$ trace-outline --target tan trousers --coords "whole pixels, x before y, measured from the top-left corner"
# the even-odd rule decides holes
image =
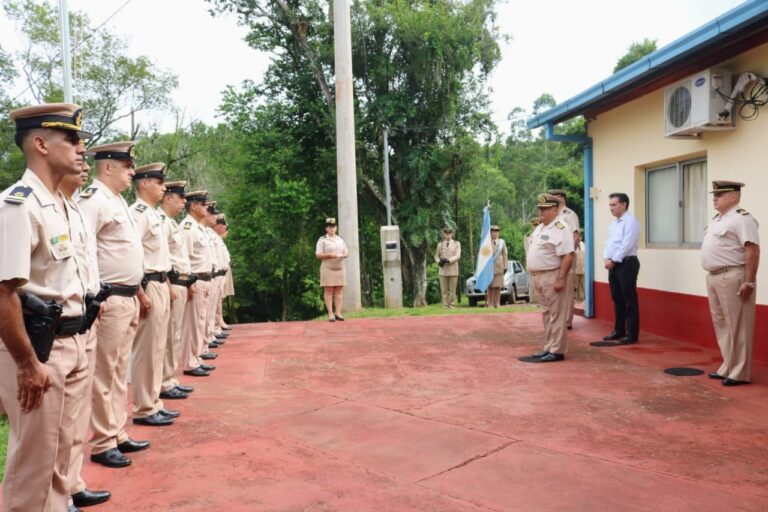
[[[220,298],[223,290],[223,277],[217,277],[212,280],[208,305],[208,312],[206,332],[206,337],[207,341],[202,353],[207,352],[207,342],[215,339],[216,329],[216,319],[217,307],[220,302]]]
[[[211,281],[206,281],[198,280],[195,284],[195,292],[193,298],[186,303],[182,325],[182,345],[181,362],[185,371],[193,370],[201,365],[203,361],[199,358],[200,352],[200,348],[207,345],[208,341],[205,337],[205,332],[207,324],[207,311],[208,297],[211,285]]]
[[[186,286],[170,285],[177,298],[170,303],[170,319],[168,323],[168,331],[164,363],[163,366],[163,381],[161,387],[161,391],[167,391],[180,384],[176,377],[176,373],[178,369],[181,352],[181,341],[182,325],[188,294],[188,290]]]
[[[741,381],[750,381],[756,306],[756,293],[754,289],[748,301],[744,302],[737,294],[738,289],[746,279],[745,268],[741,267],[728,270],[719,274],[707,274],[706,281],[710,310],[720,350],[723,357],[723,362],[717,373],[721,376]]]
[[[145,291],[152,304],[145,319],[140,318],[133,343],[131,371],[131,383],[133,402],[133,417],[143,418],[152,415],[163,407],[162,401],[159,397],[163,376],[163,369],[168,332],[168,324],[170,317],[170,299],[168,283],[154,281],[149,281]]]
[[[96,359],[93,387],[91,425],[93,436],[90,442],[93,454],[103,453],[130,438],[124,429],[127,419],[127,373],[131,349],[139,318],[139,305],[137,297],[110,296],[106,302],[106,309],[100,320],[97,336]]]
[[[86,392],[88,369],[83,336],[77,335],[55,339],[48,361],[45,364],[53,384],[44,395],[41,406],[29,412],[22,412],[17,397],[17,367],[11,355],[0,340],[0,401],[8,416],[10,429],[3,487],[3,512],[59,512],[67,510],[70,487],[67,478],[76,419]]]
[[[439,276],[443,306],[452,307],[454,304],[456,296],[456,289],[458,281],[458,276],[445,276],[441,275]]]
[[[575,274],[572,270],[568,275],[566,282],[566,286],[570,293],[570,297],[568,309],[567,327],[571,328],[573,324],[573,319],[575,311],[575,299],[576,295],[575,290],[575,282],[576,278]]]
[[[81,475],[84,458],[84,449],[91,417],[91,405],[96,356],[97,332],[99,320],[97,319],[89,331],[83,337],[85,341],[85,351],[88,367],[85,389],[80,411],[76,417],[75,428],[68,472],[69,494],[74,494],[86,490],[86,484]]]
[[[226,279],[226,275],[219,279],[219,297],[217,303],[216,313],[215,318],[215,324],[214,331],[217,333],[222,332],[222,327],[225,323],[223,319],[223,306],[225,283]]]
[[[570,296],[574,292],[567,278],[565,288],[559,292],[554,291],[554,287],[559,269],[550,271],[533,276],[533,284],[537,299],[542,311],[542,315],[544,330],[544,346],[543,351],[559,354],[565,354],[567,350],[566,327],[567,329],[568,308],[570,304]]]

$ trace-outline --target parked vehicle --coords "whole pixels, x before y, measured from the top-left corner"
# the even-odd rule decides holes
[[[501,292],[501,303],[505,304],[510,302],[515,303],[522,299],[530,303],[529,284],[530,280],[521,263],[515,260],[509,260],[507,268],[504,277],[504,285]],[[470,306],[476,306],[477,302],[485,300],[485,293],[478,290],[475,286],[475,277],[473,276],[466,280],[465,295],[468,297]]]

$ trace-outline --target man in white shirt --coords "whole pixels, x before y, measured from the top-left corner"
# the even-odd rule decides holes
[[[639,332],[639,309],[636,290],[636,286],[640,265],[637,255],[640,226],[639,222],[628,210],[630,199],[625,193],[612,193],[610,197],[609,206],[612,214],[615,218],[610,225],[603,255],[604,265],[609,272],[609,283],[612,299],[614,303],[615,323],[613,331],[602,339],[607,341],[616,340],[621,344],[629,344],[638,342]]]

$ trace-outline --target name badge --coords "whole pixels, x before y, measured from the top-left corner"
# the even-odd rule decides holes
[[[70,239],[68,234],[60,234],[62,235],[55,236],[51,239],[52,251],[55,260],[61,260],[72,256],[72,251]]]

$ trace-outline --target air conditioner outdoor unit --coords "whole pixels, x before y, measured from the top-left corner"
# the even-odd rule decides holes
[[[666,88],[664,100],[665,137],[697,137],[704,131],[723,130],[735,129],[732,119],[720,119],[718,115],[724,108],[731,91],[731,73],[724,69],[707,69],[672,85]]]

